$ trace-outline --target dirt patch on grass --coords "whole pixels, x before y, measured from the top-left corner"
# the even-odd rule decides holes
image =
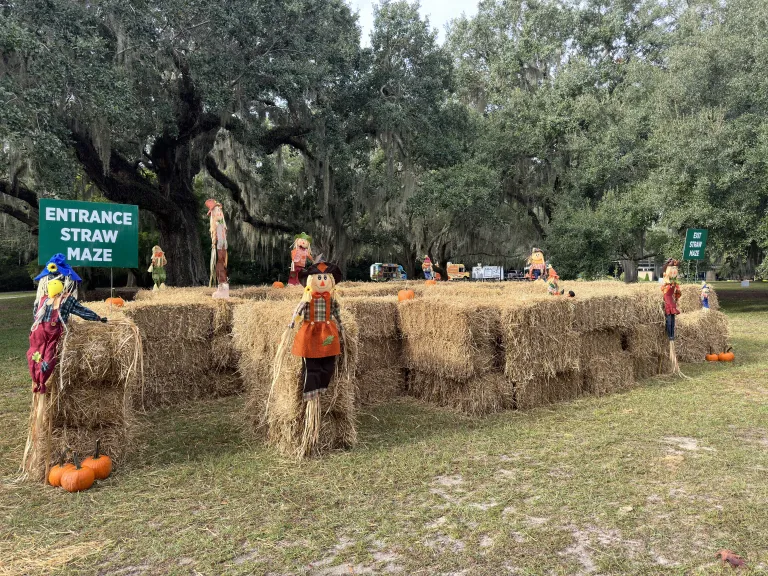
[[[674,446],[681,450],[694,452],[701,451],[706,451],[713,452],[717,450],[699,445],[699,441],[695,438],[670,436],[671,437],[664,437],[662,441],[667,444]]]

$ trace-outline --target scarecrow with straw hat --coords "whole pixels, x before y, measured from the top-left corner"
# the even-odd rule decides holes
[[[527,263],[530,266],[529,271],[529,279],[537,280],[544,275],[546,268],[545,260],[543,252],[540,248],[532,248],[531,256],[528,258]]]
[[[675,316],[680,313],[677,304],[681,296],[682,292],[678,282],[678,260],[670,258],[665,263],[663,267],[663,279],[661,288],[662,290],[665,316],[666,320],[666,333],[670,343],[669,354],[670,360],[672,364],[672,372],[679,373],[679,366],[676,355],[675,346]]]
[[[151,264],[147,271],[151,273],[154,284],[153,289],[155,291],[166,288],[166,276],[165,267],[167,264],[167,260],[160,246],[155,245],[152,249]]]
[[[709,298],[711,287],[705,282],[707,281],[702,281],[701,288],[700,297],[702,308],[705,312],[709,312],[710,308],[709,303]]]
[[[291,257],[291,265],[288,283],[290,285],[300,285],[300,277],[307,263],[312,264],[313,262],[311,250],[312,237],[303,232],[296,235],[292,246]]]
[[[218,284],[217,289],[212,296],[215,298],[229,298],[229,288],[227,272],[228,259],[227,228],[223,213],[223,209],[222,204],[214,199],[207,199],[204,205],[208,208],[209,224],[209,228],[212,244],[210,266],[210,281],[209,285],[212,286],[215,278]]]

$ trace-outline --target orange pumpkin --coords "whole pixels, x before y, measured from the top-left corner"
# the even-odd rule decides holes
[[[705,355],[705,357],[707,361],[711,362],[715,362],[719,360],[719,355],[716,353],[710,353]]]
[[[82,461],[82,466],[92,469],[97,480],[102,480],[107,478],[111,474],[112,468],[112,461],[110,457],[100,453],[100,440],[97,440],[95,450],[93,455],[86,458]]]
[[[94,471],[90,468],[81,466],[77,453],[73,453],[74,464],[74,468],[64,472],[61,477],[61,487],[68,492],[78,492],[91,488],[95,480],[95,476]]]
[[[55,465],[49,470],[48,481],[51,486],[57,487],[61,487],[61,478],[64,472],[75,468],[74,464],[65,462],[66,455],[68,450],[65,448],[62,452],[59,458],[58,464]]]
[[[732,348],[729,347],[726,352],[723,352],[718,355],[719,357],[719,361],[730,362],[732,362],[735,358],[735,356],[733,352],[732,353]]]
[[[401,301],[410,300],[414,299],[415,295],[414,291],[411,289],[403,289],[405,290],[400,290],[398,293],[398,300]]]
[[[431,280],[426,280],[425,284],[429,286],[432,286],[437,284],[437,281],[433,279],[429,279]]]
[[[113,297],[105,299],[105,303],[113,305],[119,307],[123,307],[125,303],[125,301],[120,297]]]
[[[280,289],[285,288],[285,287],[284,283],[277,281],[275,282],[273,282],[272,287]]]

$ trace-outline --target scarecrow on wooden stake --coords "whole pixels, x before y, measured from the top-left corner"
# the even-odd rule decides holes
[[[309,262],[310,266],[313,262],[311,250],[312,237],[303,232],[295,236],[295,240],[292,246],[291,257],[292,258],[288,284],[297,286],[301,284],[300,279],[300,275]]]
[[[528,275],[529,279],[538,280],[541,276],[542,280],[546,269],[546,267],[544,255],[541,249],[534,247],[532,250],[531,255],[526,262],[530,266]]]
[[[153,291],[161,290],[166,288],[166,276],[165,267],[167,264],[167,260],[160,246],[155,245],[152,249],[151,264],[148,270],[152,275],[153,283],[154,281]]]
[[[422,270],[424,274],[425,279],[428,280],[433,279],[433,268],[431,260],[429,256],[425,255],[422,266]]]
[[[702,281],[700,297],[702,308],[705,312],[709,312],[710,308],[709,303],[709,295],[712,288],[705,282],[707,281]]]
[[[666,333],[669,340],[669,357],[672,364],[672,373],[680,373],[680,369],[675,350],[675,316],[680,313],[677,305],[682,293],[678,281],[678,267],[679,263],[677,260],[670,258],[665,263],[663,267],[663,280],[661,288],[662,290],[666,323]]]
[[[214,199],[207,199],[204,205],[208,208],[209,224],[209,229],[212,243],[210,265],[210,280],[209,285],[213,287],[214,277],[218,285],[216,290],[213,295],[214,298],[229,298],[229,288],[227,272],[228,259],[227,228],[223,213],[222,205]]]

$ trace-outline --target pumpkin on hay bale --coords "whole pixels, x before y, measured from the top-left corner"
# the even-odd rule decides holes
[[[285,288],[285,284],[284,283],[279,281],[276,281],[272,283],[272,288],[278,289],[282,289]]]
[[[240,355],[240,372],[244,380],[247,400],[244,409],[244,417],[255,434],[266,433],[267,442],[284,455],[292,457],[304,457],[300,450],[304,425],[305,411],[300,378],[302,359],[289,353],[283,356],[283,363],[279,376],[272,390],[274,368],[273,363],[281,345],[281,339],[296,307],[296,301],[281,300],[257,301],[241,304],[235,308],[233,338]],[[357,345],[358,327],[352,314],[342,305],[341,311],[347,345],[337,363],[337,372],[323,398],[321,425],[317,447],[318,453],[353,446],[357,440],[354,372],[357,361]],[[293,330],[284,345],[290,347],[297,331]]]

